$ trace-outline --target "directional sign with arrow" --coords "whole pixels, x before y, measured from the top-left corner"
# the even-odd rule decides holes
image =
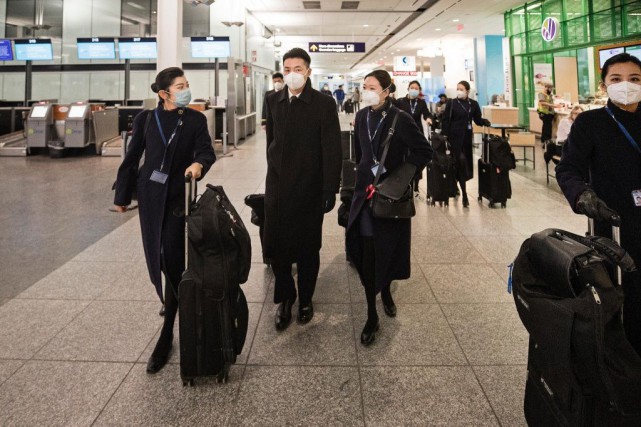
[[[365,53],[365,43],[361,42],[309,42],[309,51],[313,53]]]

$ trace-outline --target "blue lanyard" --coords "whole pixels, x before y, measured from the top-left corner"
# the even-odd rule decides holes
[[[384,111],[382,117],[379,122],[374,132],[374,134],[371,133],[370,124],[370,115],[371,111],[368,111],[367,118],[367,128],[368,134],[370,141],[370,143],[372,143],[383,122],[386,118],[387,112]]]
[[[613,120],[614,120],[628,140],[634,149],[640,154],[641,154],[641,147],[640,147],[638,142],[636,142],[629,132],[616,118],[613,113],[607,105],[605,109]]]
[[[170,137],[169,141],[167,141],[162,127],[159,118],[158,113],[158,109],[154,110],[155,116],[156,121],[159,132],[165,148],[164,151],[163,157],[160,168],[160,171],[163,171],[164,165],[166,158],[168,147],[170,145],[174,138],[178,129],[182,124],[182,119],[178,119],[178,121]]]

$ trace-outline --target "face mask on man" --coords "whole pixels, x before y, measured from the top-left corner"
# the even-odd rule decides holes
[[[187,106],[190,103],[191,99],[191,93],[189,88],[174,93],[175,99],[174,104],[178,107],[182,108]]]
[[[641,85],[636,84],[628,81],[624,81],[612,84],[607,86],[607,92],[610,99],[614,102],[624,105],[628,105],[641,102]]]
[[[275,91],[279,91],[284,87],[284,83],[282,82],[275,82],[274,85],[274,89]]]
[[[463,90],[457,90],[457,98],[461,99],[465,99],[467,96],[467,92]]]
[[[284,79],[285,83],[290,89],[295,90],[301,89],[305,84],[306,80],[304,74],[300,74],[295,72],[290,72],[289,74],[285,75]]]
[[[417,89],[409,89],[409,96],[412,98],[417,98],[419,95],[419,90]]]
[[[329,90],[328,86],[324,86],[323,89],[325,90]]]

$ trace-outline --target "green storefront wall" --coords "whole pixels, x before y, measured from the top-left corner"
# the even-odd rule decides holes
[[[589,76],[590,72],[596,73],[594,62],[589,59],[586,48],[625,42],[641,38],[641,0],[540,0],[526,3],[522,6],[505,12],[505,30],[509,43],[512,61],[513,105],[519,108],[519,121],[522,126],[529,126],[528,107],[532,107],[535,94],[533,74],[533,63],[548,63],[553,65],[555,56],[569,56],[577,58],[578,71],[579,93],[594,93],[597,87],[591,87]],[[541,28],[546,17],[556,18],[560,24],[560,33],[552,42],[546,42],[541,35]]]

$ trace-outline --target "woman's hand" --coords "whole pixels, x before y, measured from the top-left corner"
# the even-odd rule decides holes
[[[127,206],[121,206],[115,205],[115,207],[114,208],[117,213],[123,213],[127,212]]]
[[[432,124],[432,119],[428,118],[427,117],[426,121],[429,126],[433,125]]]
[[[201,176],[203,167],[200,163],[194,162],[193,164],[186,169],[184,175],[186,176],[191,172],[193,179],[199,179]]]

